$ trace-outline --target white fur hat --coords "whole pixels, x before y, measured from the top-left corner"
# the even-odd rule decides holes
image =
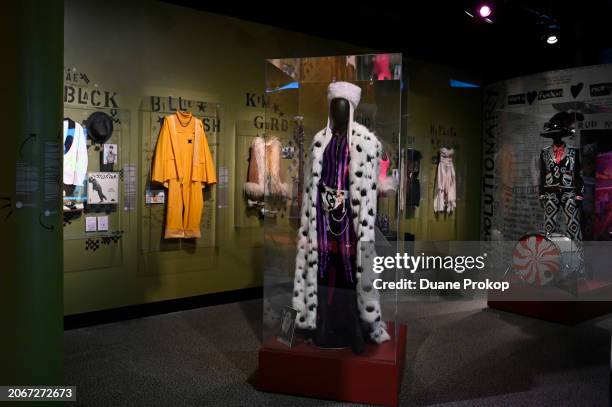
[[[340,81],[338,82],[334,82],[329,84],[327,94],[328,102],[336,98],[342,98],[348,100],[354,111],[359,104],[361,95],[361,88],[351,83],[347,82]]]

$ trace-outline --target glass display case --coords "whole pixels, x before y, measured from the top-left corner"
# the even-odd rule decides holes
[[[611,118],[608,99],[599,98],[598,93],[577,92],[571,83],[600,81],[609,76],[609,67],[592,67],[587,69],[556,71],[501,82],[489,86],[484,98],[483,153],[482,240],[502,243],[509,246],[507,279],[513,284],[507,293],[489,293],[489,305],[495,308],[565,323],[574,323],[587,316],[597,315],[606,309],[589,303],[608,301],[612,288],[608,262],[611,221],[609,200],[612,147],[610,140],[611,131],[606,124]],[[530,88],[547,90],[525,92]]]
[[[359,396],[360,390],[341,392],[325,389],[347,376],[366,374],[370,363],[397,367],[402,346],[400,326],[396,323],[397,305],[395,290],[376,290],[371,262],[374,255],[383,251],[396,252],[400,206],[398,201],[401,115],[401,54],[380,54],[314,58],[275,59],[266,61],[266,100],[265,135],[251,145],[249,176],[254,200],[257,192],[263,204],[265,244],[263,346],[260,356],[261,386],[271,391],[301,393],[305,388],[296,382],[277,381],[286,369],[318,365],[323,370],[339,374],[318,389],[309,389],[310,395],[357,401],[377,401]],[[339,366],[348,359],[356,362],[355,371],[340,373]],[[270,355],[284,355],[285,361],[272,366]],[[393,382],[393,373],[385,381]]]
[[[135,170],[130,164],[129,134],[130,130],[130,111],[125,109],[101,109],[93,107],[77,106],[67,104],[64,109],[64,128],[63,135],[64,153],[63,214],[65,263],[64,268],[66,272],[78,271],[103,267],[120,266],[123,261],[122,241],[128,228],[131,213],[135,208],[135,197],[133,191],[135,180]]]
[[[224,128],[222,124],[223,106],[219,103],[172,96],[150,96],[142,99],[139,113],[141,134],[140,142],[141,190],[142,198],[141,205],[139,270],[144,273],[154,275],[198,272],[202,270],[214,270],[218,265],[217,251],[224,241],[218,237],[220,211],[227,207],[228,193],[228,175],[225,167],[219,164],[219,142]]]
[[[588,236],[593,228],[583,218],[592,219],[594,166],[596,159],[590,154],[583,153],[594,149],[582,147],[581,123],[585,116],[578,110],[574,110],[576,103],[548,103],[541,101],[528,106],[512,105],[495,111],[491,116],[499,116],[499,129],[495,160],[491,161],[490,150],[486,150],[487,163],[494,163],[496,190],[491,202],[495,204],[494,216],[487,219],[490,229],[484,239],[500,242],[509,247],[505,252],[512,256],[504,262],[510,265],[509,280],[519,284],[505,296],[518,298],[526,290],[532,290],[531,299],[546,298],[546,293],[553,287],[563,288],[577,295],[588,276],[584,257],[583,228]],[[499,293],[491,293],[490,298],[499,298]],[[487,195],[489,187],[493,182],[486,181]],[[582,167],[583,162],[586,166],[586,172]]]

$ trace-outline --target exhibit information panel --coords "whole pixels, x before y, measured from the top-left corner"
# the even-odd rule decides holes
[[[379,250],[397,252],[399,166],[401,107],[401,54],[380,54],[317,58],[273,59],[266,62],[266,101],[265,134],[251,141],[248,179],[244,189],[251,205],[259,206],[264,220],[265,242],[264,305],[264,346],[281,347],[294,352],[339,352],[396,363],[395,341],[398,328],[396,323],[397,306],[395,290],[377,290],[373,285],[374,276],[368,263]]]

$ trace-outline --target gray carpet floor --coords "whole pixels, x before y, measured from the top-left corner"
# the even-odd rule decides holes
[[[406,365],[401,394],[401,405],[487,406],[609,406],[610,333],[612,317],[593,320],[576,326],[564,326],[488,309],[480,302],[441,302],[423,304],[401,303],[398,315],[408,326]],[[257,351],[261,342],[261,301],[249,301],[163,315],[67,331],[65,335],[65,384],[77,385],[78,405],[111,407],[128,406],[325,406],[348,405],[336,402],[257,392],[252,384],[257,365]]]

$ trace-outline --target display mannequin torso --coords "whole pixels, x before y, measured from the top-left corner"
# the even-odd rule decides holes
[[[379,172],[379,161],[381,154],[381,145],[376,135],[360,124],[351,119],[358,101],[352,93],[354,85],[340,82],[329,86],[328,95],[330,113],[327,125],[314,136],[309,162],[305,175],[303,201],[298,236],[292,305],[298,312],[296,324],[300,329],[316,330],[320,322],[319,315],[325,313],[319,306],[317,299],[321,299],[319,280],[321,269],[319,243],[325,229],[317,225],[321,211],[315,210],[321,199],[320,188],[324,170],[328,167],[337,169],[342,167],[326,165],[328,158],[325,153],[337,150],[329,147],[333,140],[343,140],[348,146],[349,163],[345,180],[350,198],[351,225],[356,238],[351,250],[359,250],[360,255],[355,257],[354,281],[360,283],[353,285],[360,319],[354,323],[364,328],[363,334],[376,343],[380,344],[391,339],[381,314],[380,295],[373,287],[374,275],[360,270],[362,262],[368,263],[375,254],[373,246],[365,243],[375,241],[375,232],[374,228],[377,210],[377,184],[375,180]],[[332,100],[343,97],[334,96],[330,97],[330,93],[343,93],[351,95],[352,99],[348,99],[349,122],[344,137],[334,138],[332,128]],[[334,106],[335,122],[339,122],[335,109],[339,106]],[[344,103],[335,100],[334,105]],[[344,151],[341,145],[337,151]],[[339,274],[344,274],[345,270],[341,269]],[[347,293],[353,290],[343,290]]]
[[[581,211],[579,205],[584,193],[584,186],[581,173],[581,167],[579,150],[569,146],[563,141],[563,137],[571,133],[569,129],[562,128],[556,131],[546,133],[546,137],[553,138],[552,144],[544,148],[540,154],[540,176],[539,187],[540,193],[539,197],[544,209],[544,230],[546,234],[562,232],[556,217],[561,210],[564,214],[565,232],[571,239],[582,240],[581,225]]]
[[[552,144],[544,148],[540,155],[540,199],[544,198],[546,192],[557,192],[562,191],[573,192],[578,200],[582,199],[584,186],[581,174],[581,167],[579,153],[578,149],[568,146],[563,140],[563,136],[560,132],[552,136]]]
[[[332,137],[325,150],[317,206],[316,204],[319,254],[318,297],[317,329],[314,338],[317,346],[325,348],[338,348],[351,346],[356,354],[363,352],[364,340],[358,313],[355,287],[356,281],[356,237],[352,223],[351,208],[349,202],[349,142],[347,136],[349,117],[349,103],[344,99],[332,99],[330,106],[330,126],[332,130]]]

